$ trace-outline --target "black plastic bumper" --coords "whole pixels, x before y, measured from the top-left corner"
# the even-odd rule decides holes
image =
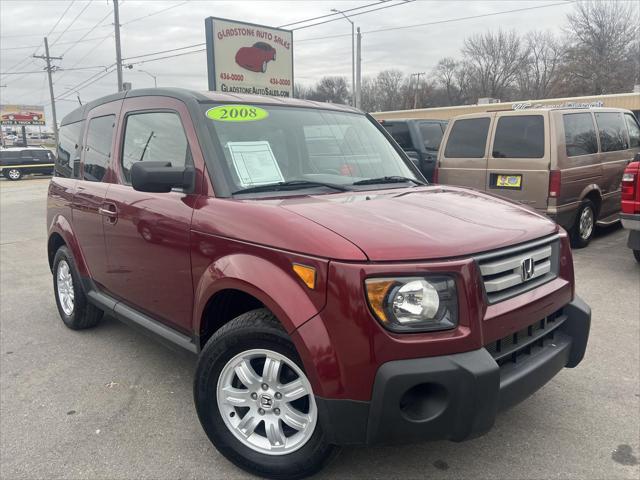
[[[435,357],[394,361],[383,364],[377,373],[370,402],[316,398],[325,433],[335,444],[374,444],[446,439],[460,441],[481,435],[491,428],[499,411],[512,407],[531,395],[565,367],[574,368],[583,358],[589,334],[591,313],[589,307],[578,297],[565,307],[547,331],[539,330],[540,334],[532,334],[529,345],[525,338],[522,354],[499,355],[487,348],[458,354]],[[516,346],[504,347],[507,352],[515,351]]]

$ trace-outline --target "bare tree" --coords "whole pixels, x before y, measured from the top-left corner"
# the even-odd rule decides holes
[[[488,32],[471,36],[465,40],[462,51],[469,73],[476,84],[479,96],[485,96],[497,98],[501,98],[512,85],[522,64],[523,56],[520,40],[515,31],[505,32],[500,30],[496,33]]]
[[[376,76],[377,92],[379,100],[379,105],[382,111],[393,110],[403,108],[404,101],[406,92],[404,91],[403,86],[405,83],[405,79],[403,73],[398,70],[383,70]]]
[[[448,101],[448,105],[459,105],[461,98],[461,90],[457,82],[458,70],[460,67],[460,63],[451,57],[445,57],[440,60],[437,65],[434,72],[435,77],[440,86],[446,91],[446,97]]]
[[[525,50],[521,67],[517,72],[518,93],[521,98],[538,99],[549,97],[559,78],[559,71],[562,65],[564,52],[564,48],[554,36],[547,32],[531,31],[524,37]]]
[[[630,90],[638,70],[637,46],[640,29],[640,7],[638,3],[614,1],[607,2],[599,1],[597,2],[583,2],[576,4],[574,12],[568,15],[568,23],[567,32],[569,36],[570,45],[567,51],[564,75],[568,85],[569,93],[603,94]]]
[[[377,83],[375,78],[367,77],[363,77],[361,81],[361,109],[367,112],[372,112],[381,110],[379,101]]]
[[[307,98],[317,101],[344,104],[349,103],[349,91],[345,77],[335,76],[328,76],[326,77],[322,77],[318,83],[307,93]]]

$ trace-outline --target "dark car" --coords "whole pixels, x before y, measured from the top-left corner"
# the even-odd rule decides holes
[[[270,45],[264,42],[258,42],[250,47],[243,47],[238,50],[235,57],[236,63],[244,68],[254,72],[266,72],[268,62],[276,60],[276,50]]]
[[[14,181],[20,180],[24,175],[35,174],[52,175],[54,170],[54,155],[47,149],[35,147],[18,148],[14,147],[0,150],[0,172],[8,179]]]
[[[407,120],[380,120],[381,124],[391,135],[409,157],[418,167],[427,180],[432,181],[439,147],[448,122],[443,120],[415,119]]]
[[[170,89],[124,91],[79,107],[61,121],[61,167],[50,183],[47,208],[48,256],[57,308],[64,324],[73,330],[97,326],[104,313],[139,326],[198,355],[193,392],[199,420],[210,440],[227,459],[258,476],[285,480],[313,475],[335,456],[339,446],[444,439],[460,441],[489,431],[498,413],[524,400],[565,367],[575,367],[583,359],[590,327],[590,309],[575,293],[572,256],[567,234],[552,221],[519,204],[461,187],[429,185],[374,118],[348,106],[302,100]],[[552,407],[544,412],[551,422],[564,414]],[[555,388],[553,396],[570,395]]]

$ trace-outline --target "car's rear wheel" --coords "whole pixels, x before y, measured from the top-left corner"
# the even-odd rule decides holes
[[[589,244],[595,231],[596,223],[596,210],[592,201],[588,200],[584,200],[578,210],[574,224],[571,230],[571,237],[573,248],[584,248]]]
[[[20,169],[15,168],[11,168],[5,172],[5,178],[6,178],[13,181],[17,181],[21,179],[22,177],[22,173]]]
[[[80,282],[80,278],[70,252],[66,246],[63,246],[58,249],[54,258],[53,267],[53,283],[56,302],[60,316],[66,326],[71,329],[76,330],[84,329],[92,327],[99,323],[103,315],[103,311],[89,303]]]
[[[211,441],[221,453],[236,465],[258,476],[282,479],[293,479],[306,477],[320,470],[337,452],[337,447],[329,444],[318,420],[319,414],[311,386],[295,348],[275,317],[267,309],[259,309],[241,315],[224,326],[208,341],[200,356],[194,384],[194,398],[201,424]]]

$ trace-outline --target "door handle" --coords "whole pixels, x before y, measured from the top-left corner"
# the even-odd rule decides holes
[[[109,217],[117,217],[117,212],[107,209],[108,208],[99,207],[98,210],[99,214]]]
[[[109,203],[105,203],[98,208],[98,213],[103,216],[107,218],[107,223],[114,224],[117,222],[118,214],[117,209],[115,204]]]

